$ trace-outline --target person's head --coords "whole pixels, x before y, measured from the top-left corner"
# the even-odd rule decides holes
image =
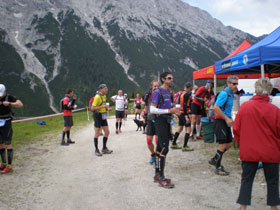
[[[151,90],[153,91],[157,88],[159,87],[159,82],[157,80],[153,80],[150,85]]]
[[[139,98],[140,96],[140,94],[138,93],[136,93],[136,98]]]
[[[118,90],[118,95],[121,96],[122,96],[123,92],[122,90]]]
[[[6,89],[5,85],[1,84],[0,85],[0,98],[2,98],[6,96]]]
[[[172,73],[168,72],[165,72],[161,74],[160,77],[161,83],[167,85],[169,87],[171,87],[173,82],[173,77]]]
[[[193,90],[194,91],[196,91],[198,89],[198,85],[194,85]]]
[[[255,84],[255,93],[258,95],[270,95],[271,92],[273,87],[272,84],[268,78],[262,78],[258,80],[257,80]]]
[[[230,75],[227,79],[227,86],[232,92],[236,92],[238,88],[238,79],[240,79],[236,76],[232,75],[231,77]]]
[[[108,90],[107,85],[105,84],[100,84],[98,90],[99,88],[99,92],[102,96],[103,95],[107,94]]]
[[[205,85],[208,90],[209,90],[214,87],[213,81],[211,80],[207,80],[206,85]]]
[[[66,90],[66,94],[70,96],[71,97],[72,97],[74,93],[72,89],[71,88],[67,88]]]
[[[126,99],[128,95],[126,94],[128,93],[124,93],[124,96]]]
[[[184,90],[186,91],[190,91],[192,88],[192,84],[190,82],[186,82],[184,86]]]

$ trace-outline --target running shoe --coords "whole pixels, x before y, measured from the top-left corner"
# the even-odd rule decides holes
[[[154,183],[158,183],[163,180],[167,180],[165,181],[171,182],[171,179],[159,176],[160,175],[155,175],[154,178]]]
[[[102,154],[99,150],[99,149],[95,151],[95,155],[101,157],[102,155]]]
[[[176,144],[171,144],[170,148],[173,149],[182,149],[182,147],[181,147]]]
[[[194,149],[188,146],[184,147],[182,149],[183,152],[188,151],[194,151]]]
[[[189,139],[191,141],[195,141],[197,140],[193,137],[195,136],[190,136]]]
[[[118,130],[116,130],[116,134],[118,134]]]
[[[71,140],[72,139],[68,139],[67,142],[69,144],[74,144],[76,142]]]
[[[217,161],[213,158],[212,158],[207,162],[211,165],[216,166],[217,165]]]
[[[167,179],[164,179],[159,182],[159,186],[162,187],[169,189],[174,188],[174,184],[172,183],[170,183],[172,182]]]
[[[4,170],[6,166],[5,164],[4,166],[3,162],[0,166],[0,171]]]
[[[118,132],[121,133],[122,133],[121,129],[119,129]]]
[[[195,138],[198,140],[204,140],[203,136],[199,136]]]
[[[216,168],[215,172],[217,175],[224,176],[228,176],[230,173],[226,171],[222,165],[220,166],[217,168]]]
[[[110,154],[114,151],[107,149],[109,148],[103,148],[102,151],[103,154]]]
[[[6,165],[6,166],[1,172],[1,174],[5,174],[9,173],[13,171],[12,167],[8,165]]]
[[[69,146],[69,144],[67,142],[63,141],[61,141],[61,146]]]
[[[155,156],[152,156],[150,160],[149,161],[150,165],[151,164],[155,163]]]

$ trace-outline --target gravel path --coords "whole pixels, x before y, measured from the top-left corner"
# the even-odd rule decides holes
[[[234,155],[234,150],[227,152],[222,163],[232,173],[227,177],[221,177],[214,174],[214,168],[206,162],[216,151],[216,144],[206,144],[201,141],[189,143],[196,150],[192,152],[183,152],[179,150],[169,150],[166,166],[166,175],[172,178],[175,185],[175,189],[163,189],[153,182],[154,169],[148,162],[150,156],[146,144],[146,138],[140,131],[136,132],[136,126],[130,117],[123,128],[123,133],[117,135],[113,132],[115,120],[108,120],[111,132],[108,142],[108,147],[114,150],[113,154],[100,157],[94,156],[93,133],[93,124],[82,127],[73,127],[72,138],[77,143],[68,147],[60,147],[59,142],[60,136],[51,137],[37,143],[19,149],[15,152],[17,156],[14,166],[14,173],[0,176],[0,209],[29,209],[33,210],[42,209],[72,210],[83,209],[95,210],[99,209],[106,210],[211,210],[236,210],[240,207],[236,203],[240,185],[240,163]],[[249,210],[261,210],[266,209],[266,186],[264,182],[263,173],[260,169],[254,182],[252,205]],[[102,147],[102,138],[99,138],[99,147]],[[179,138],[182,144],[183,134]]]

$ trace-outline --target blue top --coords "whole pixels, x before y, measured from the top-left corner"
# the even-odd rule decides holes
[[[231,118],[231,114],[233,105],[234,94],[233,93],[227,86],[225,89],[226,90],[221,91],[219,94],[215,103],[217,105],[220,107],[224,114],[230,118]],[[228,102],[227,100],[228,97]],[[229,93],[229,97],[228,95]]]
[[[155,104],[158,105],[159,103],[159,109],[170,109],[171,107],[171,96],[169,92],[161,87],[158,88],[154,91],[152,95],[152,99],[151,104]],[[161,98],[160,94],[161,96],[162,94],[162,100]]]

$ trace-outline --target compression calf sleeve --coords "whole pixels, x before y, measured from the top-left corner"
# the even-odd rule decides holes
[[[8,163],[8,165],[11,165],[12,164],[13,156],[13,149],[7,149]]]
[[[119,129],[121,129],[122,123],[123,122],[119,122]]]
[[[217,164],[216,165],[217,168],[222,165],[221,164],[222,157],[224,153],[225,152],[223,152],[219,150],[218,149],[214,158],[215,159]]]
[[[70,139],[70,131],[66,131],[67,139]]]
[[[156,176],[159,175],[160,171],[159,173],[159,164],[160,166],[159,161],[159,156],[160,155],[156,154],[155,159],[155,174]]]
[[[180,134],[179,132],[176,132],[174,136],[173,143],[171,144],[176,145],[176,142]]]
[[[108,137],[103,137],[103,149],[106,149],[107,148],[106,144],[107,144]]]
[[[65,136],[65,131],[62,131],[62,139],[64,142]]]
[[[185,133],[184,142],[184,146],[182,147],[187,147],[189,136],[189,134],[187,133]]]
[[[116,130],[118,130],[118,122],[116,122],[115,127],[116,125]]]
[[[164,173],[165,163],[165,157],[159,156],[159,169],[160,177],[164,177]]]
[[[95,149],[98,150],[98,138],[94,138],[94,141]]]
[[[0,153],[1,159],[3,164],[6,164],[6,152],[5,148],[1,148],[3,149],[0,149]]]

